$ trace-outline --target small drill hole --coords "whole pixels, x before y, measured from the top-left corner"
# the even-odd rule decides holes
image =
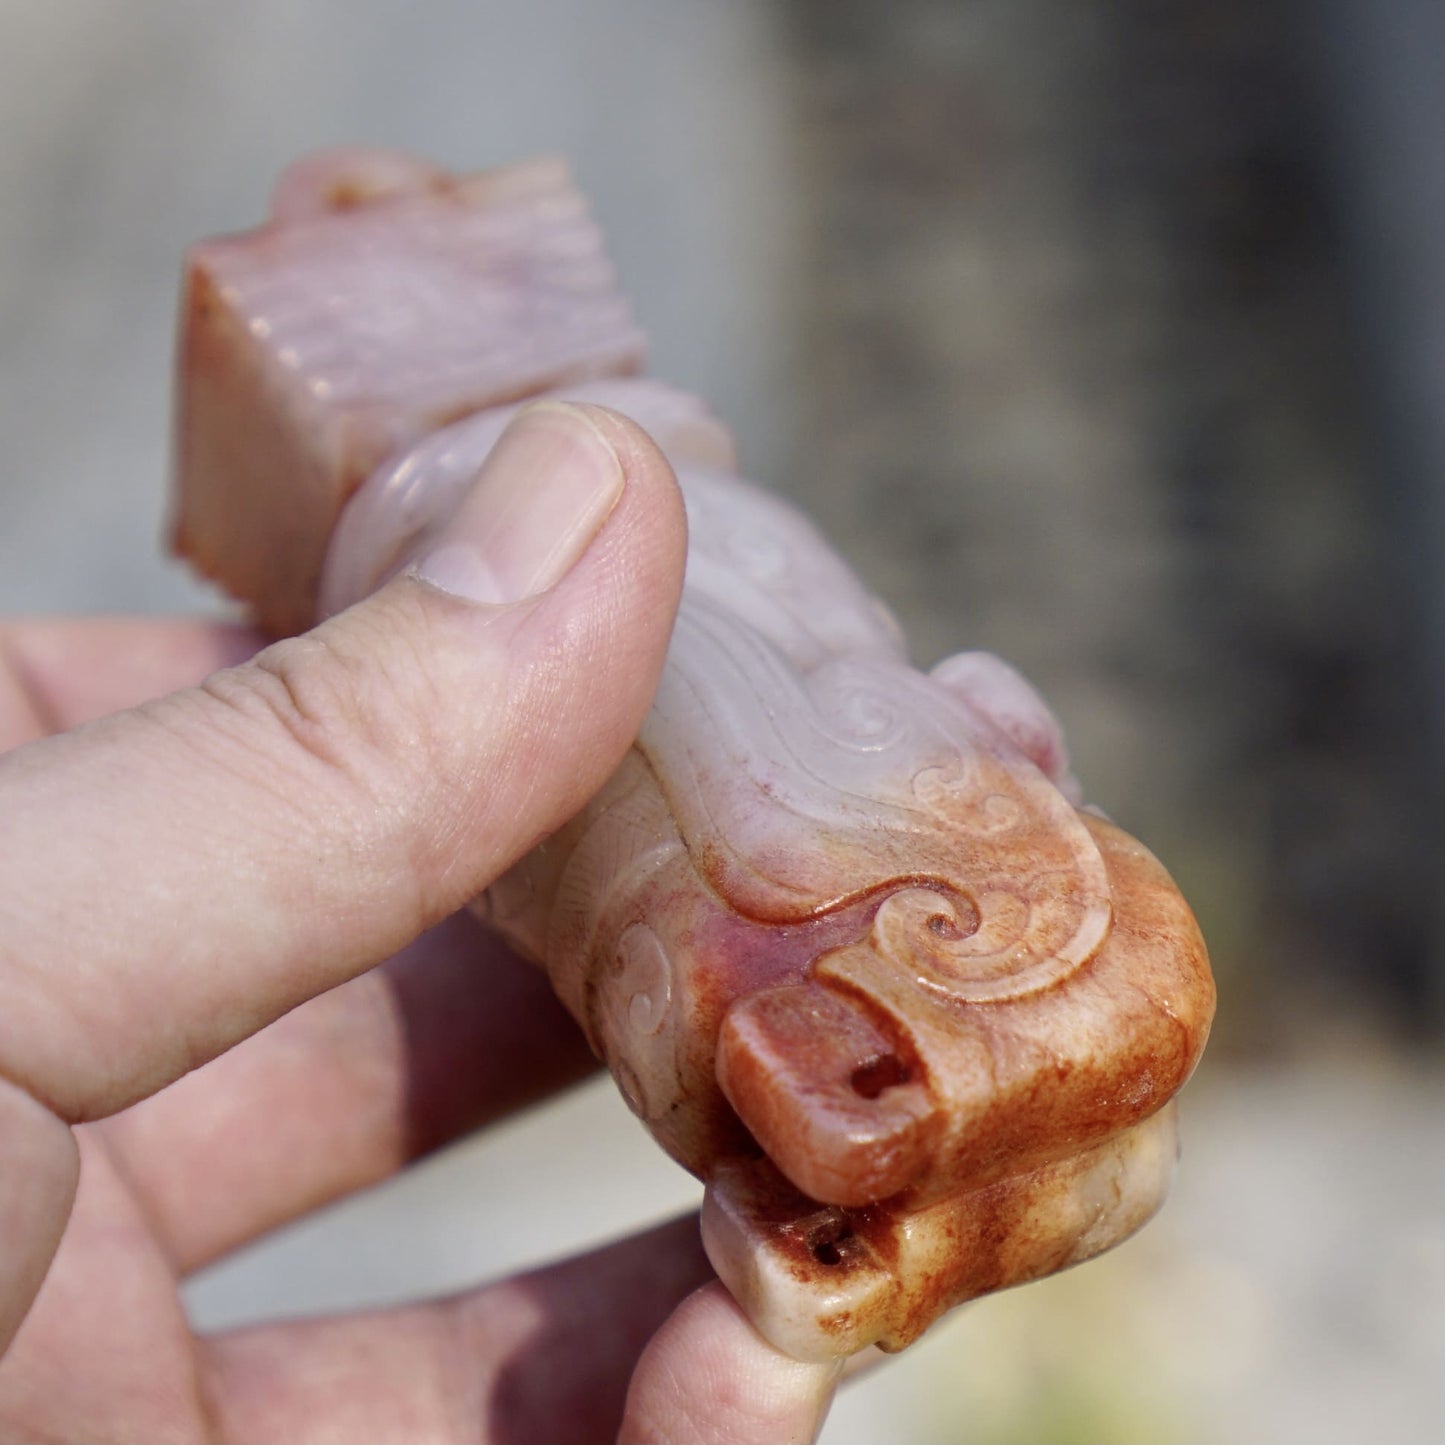
[[[809,1242],[810,1253],[817,1262],[828,1267],[837,1267],[845,1262],[844,1245],[853,1238],[853,1229],[845,1218],[835,1220],[814,1233]]]
[[[855,1069],[850,1078],[851,1087],[860,1097],[870,1100],[878,1098],[885,1090],[908,1082],[910,1076],[907,1068],[896,1054],[889,1053],[870,1059]]]

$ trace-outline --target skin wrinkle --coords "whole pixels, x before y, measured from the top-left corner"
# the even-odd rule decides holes
[[[347,780],[366,806],[394,807],[387,794],[411,793],[417,783],[431,783],[445,763],[438,729],[418,722],[445,716],[455,705],[457,670],[449,655],[455,648],[454,633],[437,631],[432,600],[423,598],[415,586],[392,589],[386,610],[346,613],[304,637],[281,640],[256,655],[252,665],[276,682],[279,692],[269,692],[254,671],[220,673],[210,681],[210,691],[224,693],[221,701],[238,704],[245,720],[250,722],[245,688],[254,686],[259,701],[302,751]],[[489,666],[504,653],[494,647],[482,655]]]
[[[318,761],[326,772],[338,774],[360,793],[357,762],[378,750],[377,716],[388,716],[384,690],[373,683],[373,691],[362,698],[353,658],[335,643],[325,627],[303,637],[283,640],[258,653],[247,669],[217,676],[206,690],[214,694],[216,681],[226,679],[240,685],[228,700],[244,706],[247,693],[263,708],[266,725],[279,724],[282,737],[298,748],[302,756]],[[372,666],[378,682],[388,681],[385,651]]]
[[[309,809],[301,821],[322,843],[335,835],[336,818],[354,816],[361,820],[358,840],[343,850],[335,869],[363,870],[391,889],[406,875],[397,869],[397,849],[390,843],[383,851],[378,832],[401,837],[417,901],[413,909],[418,931],[427,921],[422,875],[430,856],[438,852],[437,841],[460,833],[465,825],[461,796],[454,790],[439,790],[434,780],[447,769],[434,759],[434,750],[417,747],[417,729],[397,741],[392,717],[405,719],[413,706],[422,715],[436,717],[438,709],[425,703],[426,686],[411,689],[392,679],[389,658],[380,670],[385,682],[384,695],[398,701],[369,709],[342,698],[334,711],[345,720],[338,726],[324,698],[306,698],[293,687],[291,663],[270,653],[259,656],[285,689],[286,707],[263,695],[261,700],[282,725],[283,734],[300,742],[303,756],[318,758],[325,772],[342,778],[342,799],[350,792],[360,805],[349,809],[344,801],[320,819]],[[425,789],[445,811],[443,822],[425,830],[376,825],[377,816],[404,820],[416,809],[416,795]],[[338,734],[367,740],[366,768],[345,761],[335,768],[330,739]],[[335,646],[329,652],[345,675],[357,666],[347,651]],[[411,703],[411,692],[421,692],[421,701]],[[473,777],[480,769],[480,762],[470,770]],[[399,764],[404,770],[400,779],[395,776]],[[423,672],[421,682],[431,683]]]
[[[208,678],[197,688],[144,705],[134,715],[155,721],[161,730],[159,750],[169,752],[179,747],[203,764],[205,781],[214,787],[229,780],[240,785],[248,799],[260,792],[278,807],[264,811],[248,805],[242,820],[226,804],[227,787],[216,788],[222,795],[219,807],[192,807],[188,822],[202,840],[209,838],[213,846],[229,842],[235,824],[243,821],[251,857],[264,852],[269,841],[278,851],[291,846],[299,836],[307,838],[306,852],[311,859],[335,857],[318,871],[322,878],[348,870],[376,877],[376,868],[367,866],[370,847],[365,838],[347,841],[339,835],[339,820],[365,817],[345,806],[346,789],[337,790],[336,801],[317,806],[316,793],[324,795],[343,778],[323,768],[318,770],[309,754],[258,750],[246,732],[254,728],[259,690],[236,686],[231,670]],[[294,881],[314,893],[309,879]]]
[[[345,754],[356,736],[364,742],[371,723],[356,724],[367,711],[345,699],[330,709],[314,681],[298,682],[301,673],[289,652],[278,657],[270,648],[253,661],[259,672],[217,674],[203,685],[204,695],[239,716],[242,726],[237,735],[255,760],[243,755],[238,772],[254,776],[284,807],[279,832],[295,826],[339,859],[324,872],[361,867],[390,885],[395,879],[382,877],[373,821],[379,809],[389,818],[397,812],[386,791],[387,769],[412,762],[405,749],[366,749],[364,766]],[[337,820],[351,821],[357,835],[352,839],[337,839]],[[345,674],[346,660],[328,648],[332,675]],[[313,805],[317,794],[332,800],[320,811]],[[258,713],[262,746],[256,749]]]

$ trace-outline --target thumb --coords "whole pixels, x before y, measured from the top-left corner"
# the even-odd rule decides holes
[[[159,1088],[306,999],[366,970],[475,895],[527,849],[581,808],[618,764],[641,724],[660,673],[682,580],[686,526],[669,464],[635,424],[602,409],[549,403],[524,411],[499,441],[460,510],[426,558],[361,603],[195,688],[18,750],[0,760],[0,867],[14,902],[0,929],[0,1073],[69,1121],[107,1114]]]

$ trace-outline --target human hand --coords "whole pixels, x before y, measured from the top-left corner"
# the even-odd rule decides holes
[[[690,1219],[551,1268],[442,1301],[196,1337],[176,1292],[187,1273],[309,1209],[379,1180],[429,1148],[573,1081],[592,1065],[583,1041],[544,983],[457,910],[600,786],[634,737],[657,680],[680,587],[685,529],[668,466],[636,427],[605,411],[551,407],[521,420],[422,566],[307,635],[265,648],[245,630],[210,624],[117,621],[14,623],[0,631],[0,878],[0,1142],[0,1436],[31,1439],[552,1440],[608,1437],[698,1440],[808,1439],[819,1427],[836,1372],[783,1358],[754,1333],[707,1269]]]

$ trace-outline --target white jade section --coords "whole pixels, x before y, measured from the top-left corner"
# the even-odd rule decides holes
[[[353,209],[296,216],[293,201],[259,246],[252,236],[208,242],[200,253],[223,298],[317,401],[335,407],[374,407],[379,398],[403,412],[441,417],[481,396],[520,394],[546,382],[555,351],[614,345],[618,333],[631,328],[630,309],[618,293],[599,231],[562,163],[541,161],[451,182],[448,191],[419,190]],[[479,348],[479,335],[507,341]],[[633,330],[626,340],[635,347],[641,340]]]

